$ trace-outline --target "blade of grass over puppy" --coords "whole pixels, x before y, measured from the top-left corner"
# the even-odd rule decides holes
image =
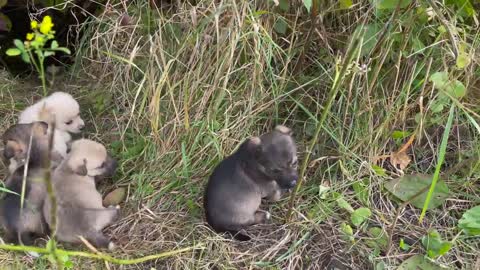
[[[292,215],[297,193],[301,186],[304,180],[306,169],[307,169],[311,153],[316,143],[317,143],[318,137],[332,105],[335,98],[342,84],[347,71],[349,65],[352,61],[360,42],[360,34],[356,34],[358,35],[354,36],[347,51],[342,67],[340,71],[338,71],[338,65],[336,68],[336,72],[332,87],[328,96],[328,99],[316,127],[316,129],[312,139],[308,147],[305,152],[307,152],[302,162],[301,170],[300,170],[298,182],[293,191],[290,197],[289,205],[288,207],[289,209],[285,220],[289,223]]]
[[[454,113],[455,109],[455,104],[452,103],[450,109],[449,116],[445,128],[440,146],[437,163],[430,188],[427,194],[423,208],[421,214],[419,218],[419,223],[421,223],[425,215],[434,192],[436,184],[439,178],[441,168],[445,159],[447,145],[450,132],[452,126]]]

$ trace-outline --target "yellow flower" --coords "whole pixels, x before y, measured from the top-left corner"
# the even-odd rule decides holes
[[[32,30],[37,28],[38,26],[38,22],[36,21],[31,21],[31,28]]]
[[[31,40],[33,39],[35,35],[33,34],[35,33],[27,33],[26,38],[26,39],[30,41]]]
[[[40,32],[44,34],[48,34],[51,30],[54,25],[52,22],[52,18],[48,15],[44,17],[40,26]]]

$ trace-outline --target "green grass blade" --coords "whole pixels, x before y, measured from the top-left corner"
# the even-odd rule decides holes
[[[421,214],[419,218],[419,223],[421,223],[425,215],[431,199],[433,195],[434,189],[439,177],[441,167],[444,161],[445,157],[448,139],[452,125],[455,108],[455,104],[452,103],[451,106],[447,123],[445,128],[440,146],[438,158],[437,163],[433,177],[432,182],[427,195]]]

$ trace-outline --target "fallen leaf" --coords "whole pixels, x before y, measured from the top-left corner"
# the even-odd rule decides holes
[[[395,152],[397,153],[392,153],[390,157],[390,163],[396,168],[400,170],[404,170],[408,165],[411,161],[411,158],[405,153],[407,152]]]
[[[428,187],[430,187],[432,180],[433,175],[427,175],[418,174],[414,175],[405,175],[401,178],[393,179],[385,184],[385,188],[394,195],[398,198],[404,202],[411,199],[410,203],[417,208],[422,209],[428,192]],[[428,209],[433,209],[439,207],[445,201],[449,194],[449,190],[447,186],[444,181],[438,181],[435,187],[435,189],[430,203]],[[422,190],[425,190],[421,194],[412,199],[412,197]]]
[[[408,259],[403,262],[397,269],[398,270],[411,270],[415,269],[428,270],[438,270],[443,269],[438,266],[435,265],[429,261],[421,255],[414,255]]]
[[[395,152],[390,155],[390,163],[396,168],[400,170],[404,170],[408,165],[411,161],[411,159],[406,153],[406,152],[413,142],[415,137],[414,133],[409,139],[399,150]]]
[[[362,207],[355,210],[354,211],[351,215],[351,223],[357,227],[361,225],[364,221],[368,219],[371,215],[372,214],[370,209],[363,207]]]
[[[126,188],[122,187],[114,190],[107,194],[104,199],[103,202],[104,207],[119,205],[125,198],[126,196]]]

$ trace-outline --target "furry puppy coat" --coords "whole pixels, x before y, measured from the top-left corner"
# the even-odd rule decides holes
[[[78,236],[84,237],[96,247],[107,248],[112,248],[113,244],[102,232],[103,229],[114,221],[118,215],[118,208],[107,208],[103,207],[101,194],[97,191],[95,183],[95,178],[100,176],[103,177],[112,175],[116,167],[115,162],[107,153],[106,149],[102,144],[86,139],[73,141],[71,150],[67,156],[55,170],[52,178],[57,201],[57,236],[60,241],[75,243],[80,243]],[[46,220],[50,226],[51,212],[51,202],[46,198],[43,211]]]
[[[30,123],[38,121],[44,121],[46,122],[55,121],[54,139],[53,148],[54,152],[52,156],[54,165],[59,163],[67,155],[68,147],[72,139],[70,133],[79,133],[84,126],[84,122],[80,116],[80,108],[78,103],[70,94],[62,92],[56,92],[42,99],[31,106],[26,108],[19,116],[19,123]],[[12,172],[20,165],[10,159],[9,171]]]
[[[6,233],[5,238],[7,242],[20,243],[31,245],[37,237],[42,237],[48,232],[48,228],[42,214],[43,202],[47,194],[46,189],[45,175],[48,168],[48,148],[47,124],[40,122],[26,124],[18,124],[11,127],[3,134],[3,141],[5,146],[4,155],[6,159],[25,159],[28,161],[17,168],[9,176],[5,182],[7,189],[18,194],[6,193],[0,201],[0,221]],[[22,209],[20,196],[24,182],[24,173],[25,175],[25,197]]]
[[[290,189],[296,185],[297,176],[297,160],[296,147],[289,128],[282,126],[277,126],[273,131],[266,133],[261,136],[248,139],[231,155],[223,160],[214,170],[207,185],[204,200],[207,222],[216,232],[228,232],[232,234],[239,240],[249,240],[249,237],[239,232],[251,225],[263,223],[271,217],[269,213],[259,209],[262,198],[275,202],[281,198],[282,190]]]

